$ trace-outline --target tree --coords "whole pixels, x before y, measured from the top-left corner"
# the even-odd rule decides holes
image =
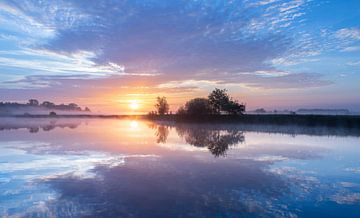
[[[71,104],[67,104],[69,105],[67,106],[69,110],[74,110],[81,111],[81,109],[78,105],[74,103],[69,103]]]
[[[41,105],[45,107],[51,108],[49,107],[53,107],[56,105],[53,103],[48,101],[44,101]]]
[[[155,107],[156,109],[158,114],[161,115],[167,114],[169,110],[169,105],[167,101],[166,97],[157,97],[157,104],[156,102]]]
[[[210,104],[208,99],[204,98],[196,98],[187,102],[184,107],[182,113],[183,113],[191,115],[204,115],[213,114],[214,112],[214,111]],[[178,112],[179,114],[179,111]]]
[[[224,106],[223,110],[229,114],[236,115],[243,114],[245,111],[245,106],[244,104],[240,104],[237,102],[233,100],[229,100],[229,102],[227,102]]]
[[[176,114],[181,115],[183,115],[187,113],[184,106],[182,106],[177,110]]]
[[[35,99],[31,99],[28,101],[28,105],[34,106],[38,106],[39,105],[39,101]]]
[[[229,103],[230,98],[227,93],[227,90],[225,89],[220,89],[216,88],[208,95],[209,102],[211,106],[217,114],[220,114],[223,109],[224,111],[224,106]]]
[[[232,114],[236,115],[239,114],[243,114],[244,111],[245,113],[245,106],[244,104],[240,104],[229,96],[226,89],[220,89],[216,88],[208,95],[209,102],[215,113],[218,114],[224,112],[228,114]]]
[[[255,112],[258,113],[266,113],[266,110],[263,108],[258,108],[260,109],[256,109]]]

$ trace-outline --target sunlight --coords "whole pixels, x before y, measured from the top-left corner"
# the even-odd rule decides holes
[[[137,121],[134,120],[130,122],[130,128],[131,130],[135,130],[138,129],[139,125]]]
[[[139,100],[131,100],[129,104],[129,106],[132,110],[136,110],[139,109],[140,105],[138,101]]]

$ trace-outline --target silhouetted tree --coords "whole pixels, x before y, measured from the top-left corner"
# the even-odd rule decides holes
[[[74,110],[81,111],[81,109],[78,105],[74,103],[70,103],[69,105],[68,103],[68,108],[69,106],[70,110]]]
[[[216,88],[208,95],[209,102],[214,111],[218,114],[220,114],[222,110],[223,110],[225,105],[229,102],[230,98],[227,93],[227,90],[225,89],[220,89]]]
[[[182,111],[186,114],[193,115],[204,115],[213,114],[214,112],[214,111],[210,104],[208,99],[204,98],[196,98],[189,101],[185,104],[184,111]]]
[[[179,107],[179,108],[176,113],[176,114],[181,115],[187,114],[186,113],[186,111],[184,106],[183,106]]]
[[[54,107],[56,105],[53,103],[48,101],[44,101],[41,105],[48,108]]]
[[[233,100],[229,100],[224,106],[224,111],[230,114],[236,115],[241,114],[243,114],[245,111],[245,106],[244,104],[240,104],[237,102]]]
[[[226,89],[220,89],[216,88],[208,95],[209,102],[211,106],[216,114],[221,114],[219,113],[224,112],[230,114],[241,114],[246,111],[245,110],[245,106],[244,104],[240,104],[229,96]]]
[[[39,105],[39,101],[35,99],[31,99],[28,101],[28,105],[34,106],[38,106]]]
[[[260,109],[256,109],[255,112],[258,113],[266,113],[266,110],[263,108],[258,108]]]
[[[156,102],[155,107],[156,109],[158,114],[161,115],[167,114],[169,110],[169,105],[167,101],[166,97],[157,97],[157,104]]]

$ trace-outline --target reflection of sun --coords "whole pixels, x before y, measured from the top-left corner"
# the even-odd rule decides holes
[[[137,129],[139,125],[137,121],[134,120],[130,122],[130,128],[133,130]]]
[[[129,104],[129,107],[133,110],[137,110],[139,107],[140,106],[138,101],[136,100],[131,100]]]

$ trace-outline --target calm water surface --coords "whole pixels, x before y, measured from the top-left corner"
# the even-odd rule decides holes
[[[338,130],[316,129],[301,129],[294,127],[223,125],[214,125],[158,123],[138,120],[118,120],[26,119],[0,118],[0,217],[11,217],[360,217],[360,134]]]

